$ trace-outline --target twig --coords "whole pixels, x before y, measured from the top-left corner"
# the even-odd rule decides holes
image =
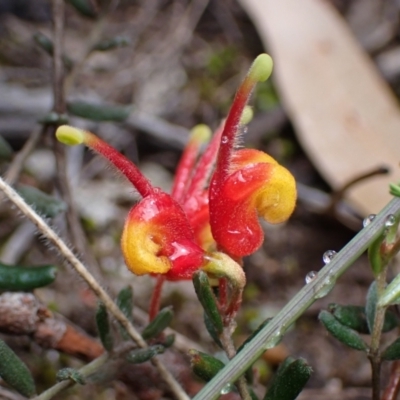
[[[38,229],[58,250],[98,297],[104,304],[109,311],[114,317],[126,330],[131,338],[142,348],[146,348],[147,344],[125,316],[120,310],[107,293],[98,283],[93,276],[62,240],[30,206],[25,202],[21,196],[0,177],[0,188],[12,203],[28,218],[36,225]],[[189,398],[175,379],[161,362],[155,358],[152,362],[156,367],[164,380],[169,386],[172,391],[178,400],[188,400]]]
[[[25,143],[23,147],[14,158],[7,171],[5,174],[5,180],[12,186],[17,180],[22,170],[24,162],[29,155],[36,146],[38,142],[43,134],[45,130],[43,126],[37,126],[34,130],[30,135],[28,139]]]
[[[84,378],[88,377],[94,373],[102,366],[107,362],[109,358],[109,354],[105,353],[80,369],[79,370],[80,375]],[[38,396],[34,397],[33,400],[49,400],[53,398],[57,394],[61,391],[75,384],[72,380],[66,380],[56,384]]]
[[[79,253],[83,255],[86,264],[99,270],[99,267],[96,260],[88,249],[87,240],[79,220],[79,216],[74,203],[67,174],[66,148],[54,139],[54,135],[56,127],[54,125],[50,131],[53,141],[53,145],[56,158],[56,162],[58,175],[59,188],[63,198],[68,206],[67,220],[69,228],[72,243]],[[59,114],[64,114],[66,110],[64,83],[63,47],[64,25],[64,0],[53,0],[54,47],[53,58],[53,111]]]

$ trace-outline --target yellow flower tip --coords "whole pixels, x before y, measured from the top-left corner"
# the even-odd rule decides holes
[[[167,257],[163,256],[158,256],[158,252],[160,249],[160,245],[154,242],[150,231],[152,227],[147,224],[131,221],[128,215],[128,217],[121,238],[121,248],[124,256],[125,262],[129,270],[136,275],[155,274],[164,274],[168,272],[171,267],[171,263]]]
[[[211,130],[207,125],[203,124],[199,124],[199,125],[194,126],[191,131],[191,141],[193,140],[194,141],[202,144],[203,143],[207,143],[210,139],[212,134]]]
[[[270,180],[266,184],[256,195],[256,207],[259,215],[271,224],[277,224],[286,221],[292,214],[296,205],[297,193],[295,180],[291,173],[285,168],[279,165],[275,165],[273,173]]]
[[[270,76],[272,72],[273,66],[273,60],[269,55],[264,53],[259,55],[254,61],[251,67],[249,72],[249,76],[256,81],[263,82],[267,80]]]
[[[253,112],[252,108],[250,106],[246,106],[243,111],[240,122],[240,124],[245,125],[249,123],[253,118],[254,113]]]
[[[57,129],[56,134],[57,140],[67,145],[72,146],[78,145],[83,143],[85,134],[83,130],[73,127],[66,125],[62,125]]]

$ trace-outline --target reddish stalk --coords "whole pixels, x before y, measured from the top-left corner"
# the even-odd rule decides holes
[[[88,147],[105,158],[123,174],[133,185],[143,198],[154,193],[157,189],[153,187],[149,181],[141,172],[136,165],[108,144],[90,132],[84,131],[84,144]]]
[[[163,285],[165,281],[165,275],[158,275],[156,279],[156,283],[152,294],[149,310],[149,322],[151,322],[155,317],[158,313],[160,309],[161,296],[162,290]]]
[[[200,148],[199,144],[194,140],[189,142],[184,151],[181,158],[176,171],[173,186],[171,193],[172,198],[181,203],[183,200],[185,192],[189,183],[191,173],[192,173]]]
[[[210,142],[205,151],[201,157],[196,167],[192,178],[186,194],[185,195],[185,200],[193,198],[197,194],[201,192],[206,186],[208,181],[217,156],[220,144],[222,134],[224,126],[224,122],[223,121],[214,134]]]

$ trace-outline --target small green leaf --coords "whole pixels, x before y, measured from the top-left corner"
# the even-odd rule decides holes
[[[372,333],[374,324],[376,309],[378,298],[376,283],[376,281],[374,281],[370,286],[368,291],[367,294],[365,310],[369,331],[371,333]]]
[[[13,154],[13,150],[12,148],[6,140],[0,135],[0,160],[9,161],[12,159]]]
[[[113,339],[111,331],[110,326],[107,310],[104,304],[100,302],[97,309],[96,316],[96,322],[99,336],[104,348],[108,351],[111,351],[113,348]]]
[[[208,319],[214,326],[216,332],[218,336],[222,333],[223,327],[222,317],[221,316],[217,305],[216,300],[209,282],[207,274],[203,271],[199,270],[193,274],[193,282],[196,293],[199,300],[204,310],[208,317]]]
[[[99,42],[95,45],[93,46],[93,50],[100,51],[106,51],[114,49],[120,47],[124,47],[129,45],[130,44],[130,40],[126,37],[118,36],[112,38],[103,40]]]
[[[118,307],[127,318],[128,320],[132,322],[133,300],[133,292],[131,286],[127,286],[121,290],[118,294],[116,301]],[[129,340],[130,336],[124,327],[120,326],[120,333],[124,340]]]
[[[368,347],[366,343],[362,339],[356,331],[345,326],[340,323],[333,315],[326,311],[321,311],[319,315],[319,319],[331,335],[341,342],[350,347],[357,350],[367,351]]]
[[[341,324],[353,329],[362,334],[370,334],[366,316],[365,307],[361,306],[349,305],[347,306],[334,303],[329,304],[329,310],[334,316]],[[399,319],[394,313],[387,309],[385,316],[382,332],[388,332],[400,325],[399,324]]]
[[[390,194],[397,197],[400,197],[400,183],[394,184],[395,183],[390,183],[389,186],[390,190]]]
[[[214,324],[211,321],[207,313],[205,311],[203,315],[204,319],[204,323],[207,330],[211,337],[217,345],[221,348],[223,348],[222,344],[219,338],[219,336]]]
[[[144,363],[144,362],[148,361],[155,356],[164,352],[166,348],[162,345],[158,344],[159,345],[154,345],[144,349],[136,349],[128,353],[125,357],[126,360],[131,363],[136,364]]]
[[[44,50],[50,55],[53,55],[54,48],[52,40],[51,40],[45,35],[40,32],[36,32],[33,36],[34,41]]]
[[[396,314],[389,310],[387,310],[385,314],[385,318],[382,330],[384,333],[388,332],[399,326],[399,322],[400,322],[398,317]]]
[[[398,338],[386,348],[382,354],[382,359],[387,360],[396,360],[400,359],[400,338]]]
[[[95,104],[82,101],[76,101],[67,103],[67,108],[69,113],[76,116],[87,119],[95,121],[112,121],[121,122],[125,120],[129,115],[131,111],[131,107],[116,106],[116,105]]]
[[[56,378],[58,382],[68,380],[70,380],[81,385],[85,385],[86,383],[84,376],[77,370],[73,368],[64,368],[60,370],[56,373]]]
[[[329,310],[333,315],[341,324],[358,332],[364,334],[370,333],[369,330],[365,312],[365,307],[361,306],[347,305],[343,306],[335,303],[331,303],[328,307]]]
[[[55,197],[51,196],[32,186],[27,185],[19,184],[16,189],[20,196],[40,214],[48,218],[52,218],[61,213],[62,212],[67,210],[67,204],[63,201]]]
[[[29,397],[36,393],[34,382],[31,374],[28,368],[5,342],[0,339],[0,377],[8,384],[24,396]]]
[[[68,0],[68,1],[82,16],[93,19],[97,17],[97,13],[93,6],[93,2],[89,0]]]
[[[118,293],[116,303],[118,307],[129,320],[132,321],[133,301],[133,294],[132,287],[128,286],[124,288]]]
[[[192,369],[195,374],[202,379],[207,382],[211,380],[225,365],[222,361],[212,356],[202,352],[192,349],[188,352]]]
[[[172,307],[167,307],[162,309],[150,323],[150,324],[145,327],[142,333],[143,339],[148,340],[157,337],[165,328],[169,326],[173,318],[173,314]]]
[[[376,239],[371,243],[368,249],[368,256],[370,265],[375,276],[376,276],[382,271],[386,264],[385,263],[383,259],[381,249],[382,242],[386,236],[383,234]]]
[[[296,360],[289,356],[282,364],[278,370],[263,400],[294,400],[299,395],[311,376],[312,369],[304,359],[298,359]]]
[[[52,111],[50,112],[49,112],[38,120],[38,122],[44,125],[64,125],[68,124],[69,119],[67,114],[60,114],[53,111]]]
[[[33,266],[32,267],[26,266],[13,266],[0,263],[0,289],[10,291],[28,291],[51,284],[56,278],[57,267],[53,265]]]
[[[174,334],[170,334],[165,337],[160,344],[166,348],[168,348],[172,346],[174,344],[175,340],[175,336]]]

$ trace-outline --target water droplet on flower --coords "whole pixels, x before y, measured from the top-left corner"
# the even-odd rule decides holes
[[[220,394],[223,395],[228,393],[232,391],[233,387],[231,383],[228,383],[228,384],[224,386],[221,390]]]
[[[311,271],[306,275],[305,280],[306,284],[308,284],[314,280],[318,275],[319,274],[315,271]]]
[[[323,261],[326,265],[327,264],[335,257],[336,253],[337,255],[336,251],[330,250],[329,250],[324,253],[322,259],[323,257]]]
[[[221,141],[221,143],[225,144],[229,141],[228,140],[227,136],[222,136]]]
[[[366,227],[375,219],[376,215],[377,214],[371,214],[367,216],[363,221],[363,225],[364,229]]]
[[[393,214],[389,214],[386,218],[385,223],[385,227],[389,227],[393,226],[396,222],[396,218]]]

